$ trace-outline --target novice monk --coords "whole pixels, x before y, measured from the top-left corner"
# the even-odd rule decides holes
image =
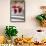
[[[6,39],[5,38],[4,36],[0,36],[0,44],[4,44]]]

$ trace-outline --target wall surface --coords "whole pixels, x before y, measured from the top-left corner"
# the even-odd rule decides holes
[[[4,29],[6,25],[13,25],[17,27],[18,31],[19,31],[18,36],[21,36],[23,33],[24,36],[28,36],[28,37],[35,33],[36,33],[36,29],[42,29],[46,30],[45,28],[40,27],[36,21],[35,17],[36,15],[41,13],[40,6],[45,5],[46,5],[46,0],[25,0],[25,20],[26,18],[25,22],[10,22],[10,0],[0,0],[0,34],[4,33]],[[41,37],[41,36],[40,35],[40,37]]]

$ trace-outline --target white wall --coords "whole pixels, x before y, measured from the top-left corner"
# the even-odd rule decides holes
[[[27,13],[25,14],[26,18],[25,19],[27,20],[25,22],[10,22],[10,0],[0,0],[0,32],[1,34],[4,32],[4,29],[6,25],[15,25],[17,28],[19,32],[18,35],[20,36],[20,34],[24,34],[25,36],[31,36],[31,32],[36,32],[36,29],[42,29],[42,28],[38,25],[38,23],[36,22],[35,17],[37,14],[40,14],[42,12],[40,11],[40,6],[42,6],[42,5],[46,5],[46,0],[25,0],[25,9],[26,11],[25,12]],[[43,29],[44,29],[44,28]],[[2,33],[1,32],[2,32]]]

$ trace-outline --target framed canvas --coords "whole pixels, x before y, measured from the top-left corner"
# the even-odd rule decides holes
[[[13,22],[24,22],[25,20],[25,1],[23,0],[11,0],[10,9],[10,13],[11,13],[10,17],[10,21]]]

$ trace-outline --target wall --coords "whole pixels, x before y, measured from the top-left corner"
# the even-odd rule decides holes
[[[45,28],[39,27],[38,23],[36,21],[35,17],[36,15],[41,13],[40,8],[39,7],[43,5],[46,5],[46,0],[25,0],[25,10],[26,14],[25,15],[25,20],[26,18],[25,22],[10,22],[10,0],[0,0],[0,34],[5,33],[4,32],[4,29],[6,25],[15,25],[17,27],[18,31],[19,31],[18,36],[21,36],[23,34],[25,36],[31,36],[31,34],[35,33],[36,31],[36,29],[42,29],[46,30]],[[1,32],[2,32],[3,33],[1,33]],[[33,33],[32,33],[32,32],[33,32]]]

